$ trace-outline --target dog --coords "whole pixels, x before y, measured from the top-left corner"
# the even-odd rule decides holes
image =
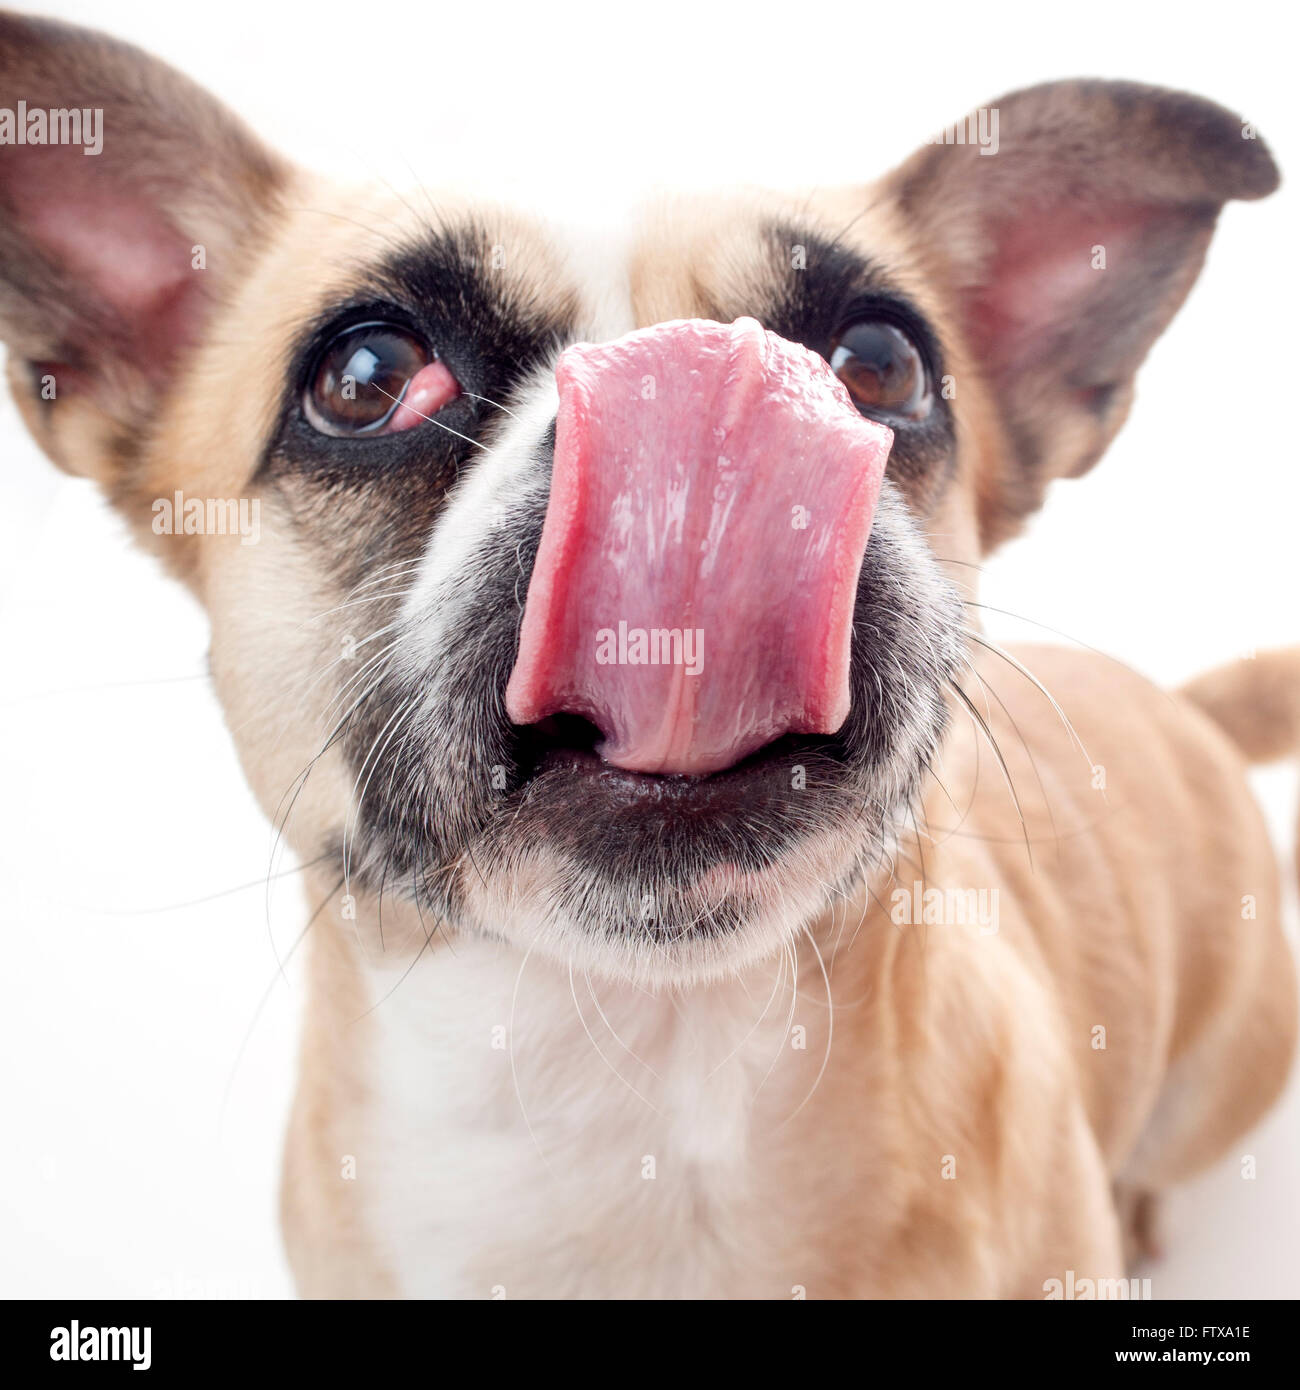
[[[1300,650],[1261,654],[1170,693],[1091,651],[995,647],[974,607],[980,560],[1026,525],[1052,481],[1086,473],[1129,413],[1135,371],[1194,283],[1224,202],[1267,196],[1278,176],[1264,143],[1234,115],[1198,97],[1124,82],[1075,80],[1018,91],[932,140],[879,182],[828,192],[666,198],[638,212],[618,241],[450,192],[340,189],[289,165],[208,95],[155,59],[98,33],[10,14],[0,20],[0,316],[12,393],[31,433],[56,465],[100,483],[136,536],[207,608],[212,674],[249,784],[306,869],[309,1000],[281,1191],[286,1249],[304,1297],[1036,1298],[1118,1286],[1147,1245],[1158,1194],[1228,1152],[1281,1092],[1296,1037],[1295,973],[1280,923],[1278,867],[1245,776],[1246,763],[1300,752]]]

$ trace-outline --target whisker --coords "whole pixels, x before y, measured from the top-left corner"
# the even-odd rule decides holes
[[[284,967],[292,958],[325,907],[335,896],[343,885],[341,877],[331,891],[321,901],[311,914],[282,960],[277,955],[277,968],[261,995],[240,1043],[227,1080],[218,1114],[218,1134],[221,1133],[237,1073],[248,1045],[278,980],[284,979]]]
[[[588,970],[583,972],[588,994],[598,1015],[612,1038],[639,1066],[643,1067],[659,1080],[663,1079],[655,1068],[633,1051],[617,1032],[606,1015],[597,997]],[[570,977],[572,986],[572,970],[570,966]]]
[[[519,991],[525,969],[536,943],[535,939],[530,944],[521,962],[512,994],[510,1014],[507,1027],[508,1031],[508,1058],[510,1065],[512,1081],[521,1116],[538,1153],[551,1176],[556,1177],[530,1121],[524,1104],[520,1086],[514,1048],[515,1021],[516,1017]]]
[[[664,1119],[663,1113],[626,1078],[606,1055],[599,1045],[582,1012],[577,996],[572,961],[569,961],[568,974],[571,996],[576,1012],[585,1033],[593,1048],[609,1070],[634,1096],[657,1115]]]
[[[83,906],[66,903],[59,904],[63,908],[92,915],[124,918],[155,915],[181,910],[213,902],[238,893],[265,886],[266,877],[260,878],[201,897],[170,904],[134,909],[123,909]],[[330,855],[322,854],[315,859],[301,863],[290,869],[283,870],[270,876],[275,879],[289,878],[324,861]]]
[[[706,1080],[710,1079],[737,1055],[762,1024],[776,998],[784,977],[785,962],[783,957],[779,962],[772,989],[762,1011],[737,1045],[707,1073]]]
[[[1092,759],[1072,723],[1053,695],[1031,671],[1004,649],[983,635],[973,630],[967,630],[965,635],[982,647],[1006,661],[1037,689],[1049,703],[1078,747],[1089,767],[1093,766]]]
[[[462,388],[461,394],[473,399],[481,401],[493,407],[514,418],[519,418],[517,414],[499,402],[495,401],[490,398],[467,391]]]
[[[806,924],[800,929],[811,945],[822,974],[827,996],[827,1033],[826,1044],[822,1061],[811,1088],[797,1107],[778,1127],[780,1129],[791,1123],[810,1101],[820,1085],[828,1066],[833,1042],[833,1029],[834,1007],[830,980],[819,947]]]
[[[0,701],[0,708],[12,708],[22,704],[56,698],[67,695],[82,695],[117,689],[135,688],[189,682],[210,679],[210,672],[205,671],[192,674],[106,682],[62,687],[15,696]]]
[[[798,997],[798,958],[793,944],[787,941],[783,943],[783,961],[788,959],[791,969],[791,1000],[785,1028],[777,1047],[776,1053],[750,1099],[750,1109],[754,1106],[760,1094],[785,1052],[795,1014]]]
[[[1058,829],[1050,798],[1038,763],[1016,720],[998,693],[983,677],[971,661],[967,659],[966,665],[987,695],[996,701],[1011,725],[1025,753],[1037,780],[1051,827],[1053,840],[1058,839]]]
[[[1028,829],[1010,771],[999,745],[989,726],[967,695],[956,682],[951,680],[947,683],[965,707],[984,735],[999,764],[1017,812],[1024,835],[1024,843],[1031,866],[1033,862],[1032,849]]]
[[[419,411],[408,405],[406,408],[430,423],[437,425],[448,433],[487,453],[488,447],[477,440],[456,430],[442,422]],[[385,391],[375,383],[371,382],[371,386],[387,398],[400,405],[401,398]]]

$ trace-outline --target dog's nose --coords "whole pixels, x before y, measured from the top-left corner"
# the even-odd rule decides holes
[[[559,399],[551,490],[506,699],[509,718],[523,726],[556,714],[581,715],[601,732],[600,756],[617,767],[650,773],[702,775],[725,769],[785,733],[834,733],[848,716],[850,642],[858,578],[892,438],[889,428],[862,417],[824,359],[743,317],[729,326],[702,320],[676,321],[637,331],[609,344],[570,346],[556,365]]]

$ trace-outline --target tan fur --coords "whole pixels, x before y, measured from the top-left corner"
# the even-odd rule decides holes
[[[1295,755],[1300,746],[1300,702],[1295,695],[1300,686],[1300,648],[1264,652],[1205,673],[1187,684],[1182,692],[1218,723],[1251,762],[1266,763]]]
[[[719,1274],[720,1292],[829,1297],[1036,1296],[1068,1270],[1109,1279],[1124,1271],[1114,1185],[1129,1205],[1221,1157],[1264,1112],[1282,1087],[1297,1034],[1294,971],[1280,928],[1276,866],[1241,758],[1297,752],[1300,676],[1295,655],[1270,657],[1170,696],[1102,657],[1042,648],[1016,654],[1035,678],[978,645],[965,691],[988,725],[987,738],[960,704],[919,808],[918,830],[853,901],[836,903],[798,945],[801,984],[816,995],[825,960],[830,1007],[807,1010],[808,1050],[783,1053],[752,1123],[760,1143],[743,1237],[781,1251],[767,1273]],[[292,335],[385,246],[417,234],[428,213],[393,196],[331,188],[268,162],[248,194],[258,213],[230,232],[238,275],[224,283],[207,332],[125,459],[121,423],[85,400],[53,416],[40,408],[14,357],[10,380],[28,425],[56,461],[105,480],[137,536],[201,597],[212,619],[212,672],[243,766],[263,808],[310,859],[352,798],[352,775],[334,749],[297,785],[331,727],[347,595],[327,562],[295,535],[291,495],[250,483],[276,408]],[[962,211],[976,156],[937,175],[931,150],[876,187],[781,199],[769,194],[666,204],[645,214],[627,274],[637,324],[697,315],[738,300],[762,270],[753,226],[776,214],[868,251],[939,326],[956,378],[957,472],[926,522],[934,552],[969,596],[979,557],[1023,522],[1049,478],[1085,468],[1124,418],[1127,388],[1099,418],[1067,418],[1041,471],[1029,477],[1013,454],[1049,415],[985,365],[967,318],[966,284],[982,246]],[[358,895],[356,921],[343,919],[334,878],[313,869],[308,1011],[282,1191],[286,1239],[305,1296],[392,1296],[402,1285],[367,1217],[377,1178],[361,1164],[355,1181],[339,1181],[340,1162],[373,1141],[372,1106],[381,1082],[366,969],[376,958],[405,962],[424,950],[435,969],[455,946],[408,907],[388,904]],[[584,320],[582,276],[527,219],[474,204],[473,212],[509,250],[504,273]],[[227,538],[152,535],[150,501],[178,488],[197,496],[256,495],[263,506],[262,543],[244,550]],[[890,904],[913,886],[997,890],[997,931],[896,922]],[[1263,175],[1229,188],[1216,153],[1188,146],[1165,172],[1159,191],[1171,206],[1266,192]],[[1155,296],[1151,332],[1162,328],[1193,279],[1212,216],[1192,227],[1189,260]],[[1078,93],[1027,94],[1007,108],[1050,131],[1078,110]],[[1167,127],[1135,134],[1103,110],[1093,136],[1160,143]],[[618,1231],[582,1233],[592,1262],[622,1259]],[[429,192],[438,220],[453,225],[467,208],[453,193]],[[775,965],[752,965],[738,985],[763,998]],[[581,1227],[581,1212],[556,1211],[556,1225]],[[658,1215],[649,1207],[638,1230],[653,1240]],[[938,223],[961,222],[954,244]]]

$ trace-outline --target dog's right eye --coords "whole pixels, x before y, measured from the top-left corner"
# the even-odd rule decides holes
[[[920,421],[930,412],[932,397],[926,366],[920,351],[909,335],[891,321],[875,317],[852,320],[833,337],[830,364],[862,412],[871,416],[897,417],[909,421]]]
[[[335,337],[319,356],[304,396],[304,413],[314,429],[332,436],[393,433],[418,426],[459,395],[459,386],[452,373],[425,342],[401,326],[377,322],[353,326]]]

